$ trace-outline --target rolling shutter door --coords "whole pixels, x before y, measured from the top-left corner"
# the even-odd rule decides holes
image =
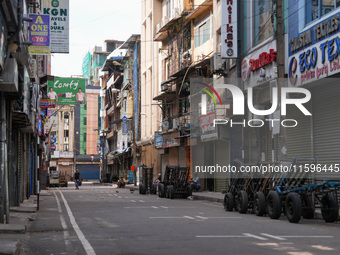
[[[319,86],[312,91],[313,107],[314,148],[315,157],[317,157],[318,163],[322,165],[339,164],[340,162],[340,89],[339,84],[333,84],[323,84]],[[328,179],[340,179],[340,173],[323,173],[316,173],[317,180]]]
[[[215,165],[218,165],[222,167],[225,166],[227,167],[230,163],[230,158],[229,143],[227,142],[219,141],[219,140],[215,142]],[[216,172],[215,175],[215,192],[220,192],[227,189],[227,179],[228,175],[229,174],[221,172],[223,173]]]
[[[204,147],[201,143],[200,145],[198,145],[191,147],[192,149],[192,177],[195,177],[196,175],[200,178],[201,190],[205,190],[206,188],[206,182],[205,178],[206,178],[204,173],[196,172],[196,166],[199,167],[205,166],[204,165]]]
[[[79,170],[81,177],[85,180],[99,180],[99,176],[100,166],[96,164],[97,165],[83,164],[78,164],[77,167]]]
[[[287,157],[289,160],[295,158],[313,158],[312,149],[312,138],[311,140],[312,134],[311,126],[312,116],[306,116],[294,105],[287,105],[287,114],[285,119],[295,119],[299,124],[295,127],[286,128],[287,139],[286,143],[287,149]],[[312,113],[310,102],[303,105]],[[291,123],[288,124],[291,125]]]

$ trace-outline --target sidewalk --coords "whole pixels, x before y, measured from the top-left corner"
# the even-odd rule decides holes
[[[20,254],[21,246],[21,241],[26,237],[27,233],[27,227],[30,221],[34,220],[38,208],[37,199],[37,195],[31,195],[30,198],[21,203],[19,207],[10,207],[10,211],[9,224],[0,224],[0,255],[5,254]],[[43,200],[47,196],[51,196],[46,190],[42,190],[40,194],[39,200]]]

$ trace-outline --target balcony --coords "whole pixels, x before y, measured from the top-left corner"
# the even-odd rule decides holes
[[[114,137],[114,130],[112,130],[107,134],[106,139],[108,140],[112,140]]]
[[[114,111],[115,107],[113,104],[107,111],[107,115],[111,117],[114,116]]]

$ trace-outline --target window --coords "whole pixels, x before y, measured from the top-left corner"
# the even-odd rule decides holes
[[[87,125],[87,117],[84,117],[84,125]]]
[[[199,21],[195,26],[195,48],[200,46],[206,42],[211,38],[210,19],[210,15],[207,15],[207,16]]]
[[[306,24],[307,24],[325,15],[336,8],[340,6],[340,0],[306,0],[305,12],[306,14]]]
[[[69,145],[65,144],[64,145],[64,149],[63,147],[64,150],[62,151],[67,151],[65,152],[69,151]]]
[[[86,142],[86,140],[87,134],[85,132],[83,135],[83,141]]]
[[[253,3],[253,41],[252,39],[253,45],[251,46],[255,46],[259,44],[272,36],[273,36],[272,10],[272,2],[274,1],[260,0],[254,0]]]
[[[172,8],[174,7],[173,4],[173,0],[168,0],[166,1],[167,13],[167,17],[170,19],[172,15],[171,16],[172,12]]]

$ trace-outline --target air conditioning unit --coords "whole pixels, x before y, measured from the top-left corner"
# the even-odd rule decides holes
[[[0,91],[9,92],[18,92],[18,69],[17,60],[16,62],[15,58],[10,58],[9,57],[7,66],[5,68],[4,73],[1,77],[0,75]]]
[[[35,76],[37,73],[37,63],[36,59],[30,59],[29,64],[30,71],[29,72],[29,77],[31,78],[35,78]]]
[[[179,119],[178,118],[174,118],[173,121],[173,129],[179,129],[180,125],[179,124]]]
[[[105,97],[105,90],[100,90],[100,97]]]
[[[163,92],[168,91],[168,84],[162,83],[161,86],[161,91]]]
[[[160,23],[156,25],[156,33],[158,33],[161,28],[161,23]]]

